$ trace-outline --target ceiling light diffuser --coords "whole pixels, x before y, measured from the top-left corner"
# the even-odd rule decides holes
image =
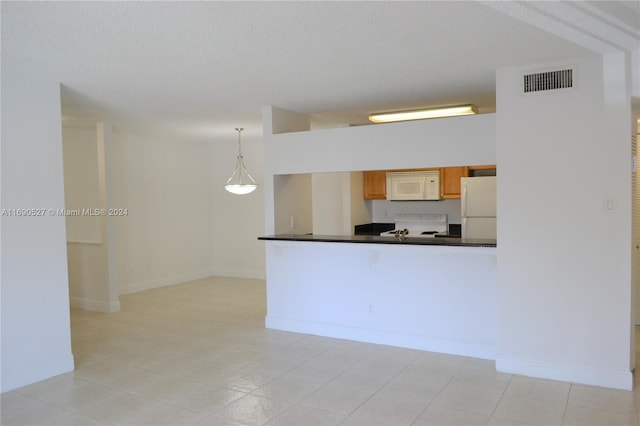
[[[452,106],[446,107],[405,111],[392,112],[386,113],[373,114],[369,116],[369,120],[375,123],[382,123],[425,119],[477,114],[477,106],[469,104],[467,105]]]

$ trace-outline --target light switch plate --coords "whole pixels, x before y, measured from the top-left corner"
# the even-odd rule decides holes
[[[607,213],[611,214],[616,213],[617,207],[617,203],[616,199],[608,198],[604,200],[603,206],[605,213]]]

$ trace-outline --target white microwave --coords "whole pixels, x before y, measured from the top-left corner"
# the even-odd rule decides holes
[[[424,172],[387,172],[387,199],[392,201],[425,200],[440,200],[440,171],[426,171]]]

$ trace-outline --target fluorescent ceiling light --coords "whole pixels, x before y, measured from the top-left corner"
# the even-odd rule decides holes
[[[465,115],[477,114],[477,107],[474,105],[467,105],[453,106],[447,107],[407,111],[403,111],[374,114],[369,116],[369,120],[375,123],[380,123],[435,118],[456,116]]]

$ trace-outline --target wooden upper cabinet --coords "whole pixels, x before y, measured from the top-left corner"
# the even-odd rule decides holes
[[[495,174],[496,165],[477,165],[473,166],[448,167],[437,169],[432,168],[414,169],[390,170],[389,171],[407,172],[412,171],[425,171],[440,170],[440,190],[442,199],[461,199],[461,191],[460,178],[465,177]],[[363,171],[364,180],[363,185],[365,199],[386,199],[386,175],[387,171]]]
[[[444,199],[459,199],[461,196],[461,191],[460,178],[469,176],[469,167],[463,166],[458,167],[451,167],[441,168],[440,178],[441,196]]]
[[[486,165],[477,165],[469,166],[469,170],[496,170],[496,168],[497,168],[495,164],[490,164]]]
[[[363,181],[364,193],[364,199],[386,199],[386,171],[364,171],[363,173],[364,183]]]

